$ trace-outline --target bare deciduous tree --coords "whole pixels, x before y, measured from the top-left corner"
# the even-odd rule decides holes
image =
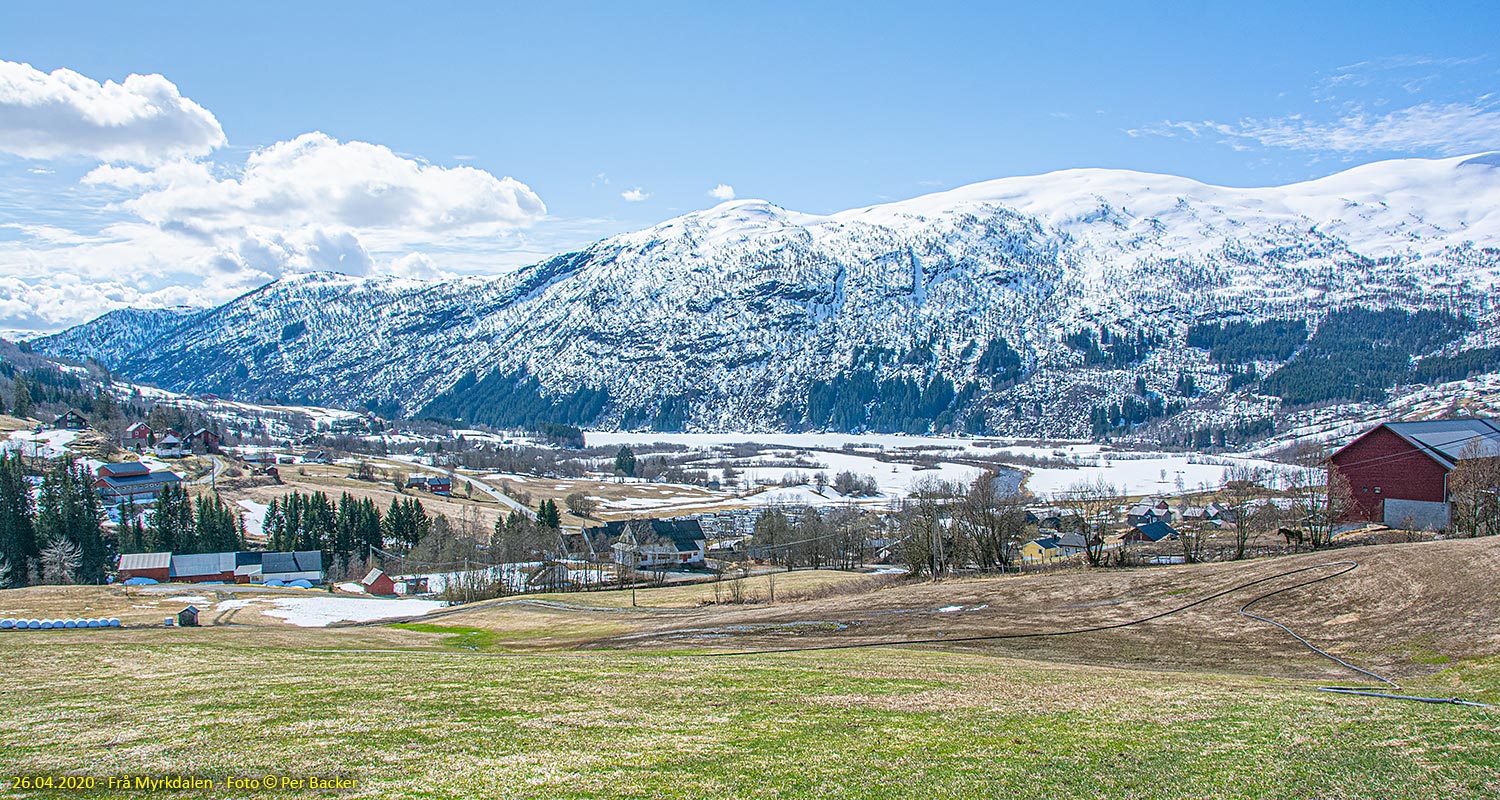
[[[1462,451],[1457,465],[1449,476],[1449,486],[1453,529],[1469,537],[1500,535],[1500,457],[1486,454],[1478,442],[1472,442]]]
[[[78,545],[63,538],[57,538],[44,549],[41,554],[42,577],[44,582],[50,584],[74,584],[76,570],[81,565],[82,551]]]
[[[1057,504],[1073,511],[1078,517],[1081,533],[1086,543],[1086,557],[1090,566],[1099,566],[1103,560],[1104,538],[1113,522],[1121,494],[1116,486],[1097,477],[1092,480],[1082,480],[1071,485],[1057,495]]]
[[[1234,526],[1234,561],[1245,558],[1248,543],[1252,536],[1259,532],[1258,523],[1263,517],[1254,513],[1259,500],[1268,497],[1268,491],[1264,485],[1266,473],[1263,468],[1242,464],[1235,464],[1226,469],[1224,476],[1223,501],[1224,514]]]
[[[1320,446],[1308,446],[1300,449],[1296,456],[1299,468],[1290,475],[1287,489],[1294,502],[1291,511],[1292,521],[1303,533],[1304,541],[1316,549],[1329,546],[1332,542],[1333,535],[1351,504],[1353,496],[1347,479],[1331,467],[1326,450]]]

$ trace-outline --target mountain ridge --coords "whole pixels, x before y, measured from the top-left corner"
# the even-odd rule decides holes
[[[1254,393],[1255,383],[1286,363],[1261,359],[1255,382],[1186,343],[1193,326],[1225,320],[1302,320],[1310,337],[1332,309],[1361,307],[1451,313],[1475,323],[1441,345],[1450,351],[1490,347],[1500,253],[1500,153],[1381,162],[1285,187],[1230,188],[1165,175],[1092,169],[1002,179],[830,215],[801,214],[760,200],[735,200],[606,239],[504,276],[439,282],[317,274],[285,278],[221,306],[184,317],[116,312],[35,343],[45,353],[97,359],[125,375],[179,390],[277,397],[510,425],[549,421],[605,426],[738,430],[830,427],[836,418],[849,429],[872,427],[1055,436],[1097,433],[1089,418],[1101,407],[1158,401],[1164,413],[1126,428],[1243,424],[1278,414],[1279,399]],[[1182,374],[1193,375],[1195,393],[1178,393]]]

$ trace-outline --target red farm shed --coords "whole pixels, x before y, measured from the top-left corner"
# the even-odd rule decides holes
[[[1334,471],[1347,482],[1352,496],[1345,518],[1349,521],[1372,521],[1398,526],[1410,520],[1426,528],[1445,528],[1448,524],[1448,475],[1462,458],[1500,456],[1500,423],[1488,418],[1382,423],[1334,453],[1330,460]]]
[[[394,582],[388,575],[378,568],[374,568],[359,582],[367,593],[374,595],[396,595]]]

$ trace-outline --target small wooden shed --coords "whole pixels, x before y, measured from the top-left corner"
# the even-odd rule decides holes
[[[371,595],[396,595],[394,581],[379,568],[373,568],[360,582],[361,586]]]
[[[196,627],[199,625],[198,620],[199,611],[194,605],[189,605],[177,613],[177,623],[179,627]]]

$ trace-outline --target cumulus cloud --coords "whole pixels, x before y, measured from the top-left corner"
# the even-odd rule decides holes
[[[387,147],[357,141],[343,142],[316,131],[251,153],[239,175],[219,179],[206,163],[179,161],[149,171],[105,165],[85,176],[85,183],[146,190],[121,205],[145,220],[164,226],[178,225],[204,234],[256,225],[287,227],[316,225],[442,233],[505,230],[527,226],[545,216],[546,206],[528,186],[510,177],[500,178],[482,170],[466,166],[445,168],[398,156]]]
[[[525,183],[464,164],[445,168],[362,141],[340,141],[316,131],[253,151],[242,160],[204,157],[226,141],[213,115],[182,96],[161,76],[130,76],[123,84],[99,83],[64,69],[47,75],[23,65],[0,62],[0,149],[31,158],[83,156],[102,161],[75,184],[54,196],[79,205],[78,229],[57,225],[55,215],[40,215],[0,225],[0,327],[48,330],[80,322],[117,307],[220,303],[291,272],[332,271],[358,276],[389,275],[426,279],[452,277],[445,267],[472,271],[514,266],[515,249],[527,244],[519,232],[545,217],[546,205]]]
[[[1318,122],[1299,115],[1265,120],[1246,119],[1235,123],[1213,122],[1166,122],[1158,126],[1127,131],[1134,136],[1150,135],[1204,137],[1213,138],[1240,150],[1252,145],[1295,150],[1333,152],[1429,152],[1444,155],[1455,155],[1500,148],[1500,111],[1473,104],[1436,104],[1424,103],[1381,114],[1358,111],[1328,122]]]
[[[736,196],[734,188],[728,184],[720,183],[706,193],[712,197],[721,201],[726,201],[733,200]]]
[[[649,198],[650,194],[644,191],[639,187],[635,187],[620,193],[621,198],[627,202],[641,202]]]
[[[176,86],[161,75],[130,75],[121,82],[100,82],[65,68],[47,74],[24,63],[0,61],[0,149],[23,157],[38,159],[79,156],[100,160],[154,164],[173,159],[205,155],[226,143],[226,137],[213,113],[181,94]]]

